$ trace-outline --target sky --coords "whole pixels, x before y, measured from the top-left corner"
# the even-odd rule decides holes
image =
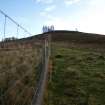
[[[49,25],[47,26],[54,25],[55,29],[58,30],[74,30],[78,29],[78,31],[92,33],[105,34],[105,0],[0,0],[0,9],[3,11],[11,17],[29,31],[32,35],[36,35],[37,34],[42,33],[42,26],[45,25]],[[12,32],[16,33],[16,27],[15,25],[11,25],[12,23],[8,20],[6,29],[7,29],[6,35],[8,36],[12,33],[9,34],[9,31]],[[0,37],[2,37],[3,31],[2,33],[3,27],[4,17],[0,14],[0,25],[1,35]],[[26,36],[25,34],[24,38]]]

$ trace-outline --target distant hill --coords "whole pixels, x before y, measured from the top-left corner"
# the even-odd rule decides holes
[[[72,42],[87,43],[100,43],[98,44],[103,43],[105,43],[105,35],[98,34],[88,33],[80,32],[76,31],[72,31],[58,30],[59,31],[54,31],[41,34],[33,36],[33,37],[27,39],[27,40],[30,39],[34,39],[41,40],[45,38],[45,36],[50,34],[51,36],[52,41],[65,41]]]
[[[27,45],[30,46],[41,44],[39,43],[42,42],[46,36],[50,34],[51,36],[51,40],[55,42],[58,41],[71,42],[75,43],[79,43],[83,44],[81,43],[97,44],[105,44],[105,35],[95,34],[90,33],[86,33],[75,31],[71,31],[57,30],[59,31],[54,31],[40,34],[29,37],[16,40],[8,41],[6,42],[1,42],[0,45],[1,48],[4,43],[5,43],[5,46],[8,47],[14,46],[14,47],[19,45],[20,47],[21,45],[27,47]]]
[[[90,33],[86,33],[74,31],[56,31],[51,33],[52,37],[52,40],[55,41],[65,41],[72,42],[87,43],[105,43],[105,35],[94,34]]]

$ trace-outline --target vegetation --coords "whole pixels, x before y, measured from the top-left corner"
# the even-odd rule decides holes
[[[64,45],[59,44],[59,41],[58,43],[54,43],[52,46],[52,56],[53,64],[52,77],[52,81],[49,81],[48,92],[48,100],[46,100],[46,104],[44,105],[105,105],[105,53],[93,48],[79,48],[75,46],[76,47],[64,47]]]
[[[53,62],[53,65],[48,65],[50,66],[48,67],[53,69],[48,71],[51,73],[52,71],[52,75],[49,75],[49,79],[48,84],[46,87],[48,87],[45,92],[45,97],[44,104],[47,105],[105,105],[105,49],[104,51],[105,43],[105,37],[103,34],[102,36],[89,34],[78,32],[55,31],[55,32],[50,33],[52,34],[51,38],[53,42],[52,44],[51,57],[51,62]],[[31,105],[32,99],[36,85],[36,83],[39,79],[39,76],[40,72],[38,68],[40,68],[40,63],[41,53],[41,49],[40,51],[41,46],[37,46],[37,47],[33,45],[34,46],[29,49],[25,49],[28,47],[26,46],[21,49],[6,49],[4,50],[0,49],[0,105]],[[26,39],[18,40],[20,44],[24,41],[30,42],[32,44],[28,46],[31,46],[35,40],[38,41],[38,44],[42,42],[42,41],[38,39],[44,39],[44,37],[48,34],[41,34],[34,37],[31,37]]]
[[[30,105],[31,103],[34,92],[36,82],[37,78],[37,72],[36,68],[39,62],[40,56],[39,56],[41,52],[39,48],[39,50],[33,49],[20,49],[16,50],[12,49],[13,50],[1,50],[0,53],[0,105]]]

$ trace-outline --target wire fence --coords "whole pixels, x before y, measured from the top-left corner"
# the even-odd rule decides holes
[[[42,105],[45,87],[47,79],[48,73],[48,68],[49,50],[49,38],[47,34],[45,38],[42,42],[42,44],[40,40],[40,47],[36,47],[29,49],[26,47],[24,50],[21,46],[21,49],[11,49],[11,51],[9,50],[1,50],[0,55],[0,105]],[[20,35],[24,36],[21,34],[32,36],[29,32],[15,21],[10,17],[2,11],[0,9],[0,23],[0,34],[1,44],[3,41],[3,48],[6,48],[5,43],[9,41],[10,40],[16,40],[19,38],[19,34]],[[11,46],[10,44],[11,47],[17,43],[13,42]],[[19,31],[22,30],[23,32],[23,33]],[[15,29],[13,28],[14,26],[15,28]]]
[[[39,64],[39,68],[40,66],[39,71],[39,77],[37,82],[37,86],[35,87],[37,87],[35,91],[34,98],[33,96],[32,104],[30,105],[43,105],[44,94],[47,82],[48,82],[48,63],[49,65],[48,61],[49,63],[50,51],[50,38],[48,35],[45,40],[45,42],[42,55],[42,59],[40,63]]]
[[[1,10],[0,11],[0,40],[3,41],[7,39],[8,40],[13,38],[17,38],[15,39],[20,38],[21,38],[29,36],[32,36],[32,34],[23,27],[13,19]]]
[[[37,87],[36,86],[37,82],[39,79],[40,78],[38,72],[41,72],[39,68],[39,64],[42,51],[41,52],[37,52],[37,54],[32,54],[28,52],[24,52],[24,56],[21,51],[16,51],[14,54],[11,50],[10,54],[7,50],[6,52],[3,52],[3,56],[0,52],[0,63],[1,61],[0,68],[0,72],[2,69],[2,72],[0,74],[0,105],[31,105],[32,99],[34,95],[34,93]],[[37,59],[36,60],[36,55],[37,57],[39,53],[39,58]],[[12,62],[11,59],[15,59]],[[32,50],[30,51],[34,51],[36,50]],[[11,58],[12,56],[15,58]],[[15,53],[18,52],[18,54]],[[8,61],[9,59],[11,60],[9,61]],[[39,59],[39,61],[37,60]]]
[[[11,49],[11,51],[5,50],[5,51],[1,49],[0,54],[0,105],[31,105],[34,94],[35,90],[36,92],[38,82],[40,77],[40,73],[42,72],[41,63],[43,56],[43,43],[39,43],[41,47],[36,47],[29,49],[26,46],[26,50],[21,47],[21,49]],[[5,43],[9,41],[10,40],[16,40],[21,37],[21,38],[27,35],[28,33],[28,36],[32,36],[33,35],[29,32],[19,24],[6,14],[2,11],[0,9],[0,38],[2,45],[3,43],[3,48],[6,48]],[[14,45],[10,45],[11,47],[15,45],[14,41],[13,44]]]

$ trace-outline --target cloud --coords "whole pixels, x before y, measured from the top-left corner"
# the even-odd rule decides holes
[[[64,1],[67,6],[70,5],[75,4],[81,1],[79,0],[64,0]]]
[[[54,25],[55,29],[58,30],[75,30],[76,27],[75,26],[72,21],[69,21],[61,17],[53,16],[49,15],[51,16],[43,23],[46,25],[51,26],[49,25]]]
[[[105,34],[105,8],[104,3],[105,5],[105,0],[89,0],[86,5],[84,9],[78,11],[80,12],[78,13],[73,14],[73,16],[69,15],[67,17],[61,16],[63,17],[59,17],[56,13],[56,16],[54,16],[51,14],[52,10],[54,10],[55,7],[50,7],[53,9],[49,9],[50,6],[46,8],[45,9],[42,13],[41,11],[41,15],[45,16],[46,20],[44,22],[45,25],[54,25],[55,27],[55,29],[60,30],[58,29],[65,30],[75,30],[75,28],[78,28],[79,32],[80,31],[86,32],[93,33]],[[64,0],[67,1],[71,1],[73,2],[69,3],[65,5],[70,5],[76,3],[77,3],[81,0]]]
[[[53,16],[49,13],[44,11],[40,13],[41,16],[47,18],[45,19],[49,20],[53,19]]]
[[[55,29],[64,29],[65,27],[66,26],[64,21],[62,21],[62,19],[58,17],[52,17],[48,20],[44,22],[46,23],[43,24],[50,26],[50,25],[54,25]]]
[[[63,24],[67,26],[64,26],[68,29],[72,29],[75,30],[75,28],[78,28],[79,31],[87,32],[92,33],[105,34],[105,8],[104,3],[105,5],[105,0],[89,0],[86,8],[83,9],[78,12],[80,13],[76,13],[71,17],[77,17],[71,21],[71,19],[69,18],[63,21],[65,24]]]
[[[50,6],[45,8],[46,13],[47,12],[50,12],[54,10],[56,7],[55,5],[50,5]]]
[[[36,0],[37,3],[49,4],[52,4],[53,2],[53,0]]]
[[[91,0],[89,4],[88,11],[87,9],[86,13],[84,17],[86,19],[81,19],[81,23],[85,26],[81,28],[83,29],[81,30],[85,30],[91,32],[105,34],[105,28],[104,30],[105,24],[105,5],[104,7],[105,1],[103,0],[98,1],[100,0]]]
[[[40,11],[40,15],[46,17],[47,18],[51,18],[50,12],[52,12],[56,7],[56,5],[49,5],[49,6],[45,8],[41,13]]]
[[[105,5],[104,7],[105,1],[103,0],[98,1],[100,0],[89,0],[90,2],[89,1],[87,5],[89,6],[87,8],[83,9],[78,13],[80,14],[76,14],[76,15],[72,17],[77,17],[75,22],[73,19],[73,22],[70,23],[72,23],[76,26],[77,26],[78,30],[81,31],[85,32],[94,33],[105,34],[105,28],[104,30],[105,24]],[[69,23],[71,22],[70,21],[68,22]]]

